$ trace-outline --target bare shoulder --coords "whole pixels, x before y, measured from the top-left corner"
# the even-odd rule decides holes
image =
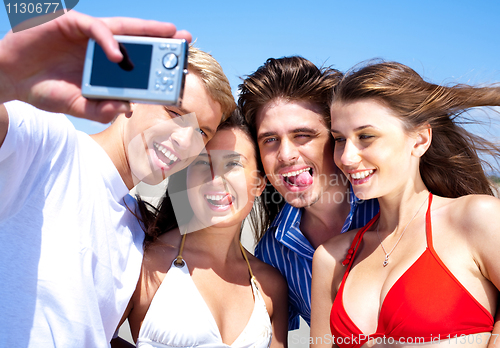
[[[462,211],[466,210],[470,212],[475,214],[485,212],[490,213],[499,208],[500,204],[500,200],[494,196],[486,195],[472,194],[470,195],[463,196],[453,200],[456,205],[457,209],[462,209]]]
[[[248,258],[254,275],[257,281],[258,287],[266,305],[266,308],[272,320],[279,317],[281,321],[286,321],[288,304],[288,286],[285,279],[278,270],[258,259],[249,253]]]
[[[332,266],[333,267],[335,263],[340,262],[344,260],[355,236],[360,229],[355,229],[357,230],[352,230],[331,238],[317,248],[314,257],[314,262]]]
[[[144,253],[143,262],[143,271],[166,273],[169,269],[172,262],[178,254],[181,238],[181,236],[177,228],[173,230],[169,231],[159,237],[157,241],[148,246]]]
[[[497,221],[500,215],[500,199],[491,196],[483,195],[470,195],[454,199],[451,205],[452,209],[447,210],[449,217],[448,224],[454,227],[453,231],[457,230],[470,251],[471,255],[483,276],[487,279],[497,284],[500,280],[500,270],[498,266],[498,251],[500,248],[500,238],[497,237],[500,233],[500,226]]]
[[[500,200],[496,197],[485,195],[468,195],[454,199],[453,198],[449,204],[448,215],[450,217],[450,221],[455,221],[456,227],[460,230],[466,232],[467,236],[477,235],[477,233],[486,233],[491,230],[500,215]]]
[[[248,258],[254,275],[260,285],[262,292],[267,296],[271,298],[278,297],[286,295],[288,287],[285,279],[282,275],[277,269],[272,266],[265,263],[254,256],[248,253]]]
[[[284,278],[278,270],[258,259],[250,254],[248,257],[253,273],[257,281],[258,287],[265,303],[266,309],[271,320],[273,340],[271,347],[286,347],[288,322],[288,285]]]

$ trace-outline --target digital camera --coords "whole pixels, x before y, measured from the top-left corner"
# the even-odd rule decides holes
[[[114,38],[119,42],[120,49],[124,57],[120,63],[115,63],[108,60],[103,50],[93,39],[89,39],[84,66],[82,84],[82,95],[88,98],[107,99],[115,99],[154,104],[173,105],[181,106],[185,77],[187,73],[188,47],[187,40],[130,36],[118,36]]]

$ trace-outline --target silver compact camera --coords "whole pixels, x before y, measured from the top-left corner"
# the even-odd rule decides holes
[[[182,99],[185,77],[187,73],[188,47],[186,40],[147,37],[127,36],[117,36],[115,38],[119,43],[124,59],[119,63],[115,63],[108,60],[103,50],[93,39],[89,39],[87,48],[82,81],[82,95],[88,98],[125,100],[135,102],[180,106]]]

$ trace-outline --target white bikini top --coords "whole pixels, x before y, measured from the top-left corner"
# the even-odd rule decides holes
[[[145,348],[182,347],[197,347],[210,348],[221,347],[244,348],[265,348],[270,346],[272,335],[271,321],[263,299],[259,291],[247,260],[251,277],[251,285],[255,301],[254,309],[246,326],[236,340],[230,345],[224,344],[216,322],[210,310],[195,285],[191,277],[185,260],[179,256],[173,262],[162,283],[155,294],[141,326],[137,342],[137,347]],[[245,253],[242,247],[243,256],[247,259]]]

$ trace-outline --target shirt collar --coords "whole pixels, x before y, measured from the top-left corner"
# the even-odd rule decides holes
[[[343,233],[349,230],[353,220],[354,214],[359,205],[363,203],[364,201],[356,197],[353,191],[351,186],[349,186],[349,195],[348,197],[350,206],[350,210],[348,215],[344,223],[342,228],[341,233]]]
[[[271,225],[271,228],[275,228],[275,236],[276,240],[298,254],[304,257],[312,260],[314,249],[300,230],[300,223],[303,210],[300,208],[296,208],[286,203],[285,204]]]
[[[303,208],[296,208],[287,203],[285,204],[272,223],[270,228],[275,229],[275,236],[276,240],[297,253],[308,259],[312,260],[313,255],[315,250],[300,229],[300,225]],[[352,223],[353,217],[358,205],[364,202],[355,196],[350,186],[348,199],[350,206],[350,210],[342,228],[341,233],[343,233],[349,230]]]

